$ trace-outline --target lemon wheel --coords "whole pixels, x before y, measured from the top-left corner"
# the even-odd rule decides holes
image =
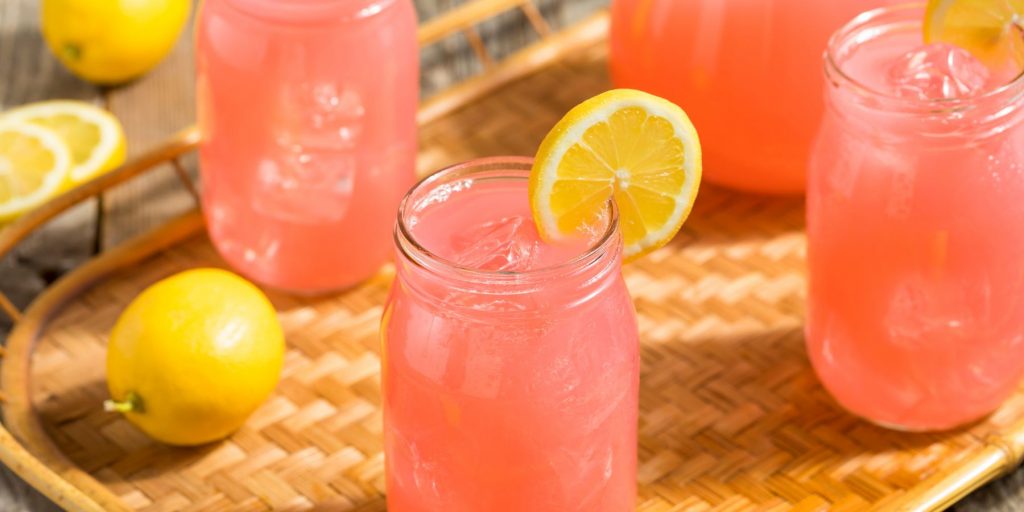
[[[701,150],[697,132],[683,110],[669,101],[640,91],[620,89],[600,94],[576,106],[555,126],[542,143],[536,157],[530,180],[530,202],[541,236],[555,240],[570,237],[592,224],[602,215],[610,199],[618,205],[625,260],[634,259],[666,244],[678,231],[692,209],[701,179]]]
[[[927,5],[924,24],[925,42],[944,42],[960,46],[991,65],[1002,66],[1009,64],[1024,66],[1024,0],[930,0]]]
[[[80,184],[98,175],[113,169],[125,161],[126,149],[125,136],[120,122],[110,113],[98,107],[84,102],[65,100],[56,100],[35,103],[16,108],[4,113],[0,120],[32,124],[44,127],[57,134],[69,149],[73,160],[73,166],[70,171],[70,186]]]

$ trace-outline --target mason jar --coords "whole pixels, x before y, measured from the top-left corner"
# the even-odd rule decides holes
[[[460,164],[437,173],[410,190],[401,207],[396,228],[397,270],[382,320],[383,409],[388,510],[395,512],[423,511],[466,512],[628,512],[635,507],[636,483],[639,360],[636,316],[621,273],[622,242],[614,209],[594,240],[555,255],[536,253],[538,240],[531,224],[527,194],[530,158],[491,158]]]
[[[414,181],[418,84],[417,26],[412,0],[205,0],[201,5],[196,28],[197,90],[203,208],[210,237],[221,255],[240,273],[263,284],[291,291],[314,293],[348,287],[372,275],[391,255],[390,227],[401,196]]]
[[[962,50],[947,46],[921,47],[923,5],[886,8],[866,13],[838,32],[829,45],[825,62],[827,107],[811,159],[807,203],[809,289],[806,333],[808,353],[823,384],[845,408],[881,425],[908,430],[936,430],[954,427],[980,418],[997,408],[1016,388],[1024,372],[1024,184],[1024,82],[1019,69],[1000,76]]]

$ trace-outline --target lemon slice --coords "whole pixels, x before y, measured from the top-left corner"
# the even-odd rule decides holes
[[[58,193],[65,182],[72,166],[72,155],[58,135],[49,130],[30,123],[9,121],[0,121],[0,221],[7,221],[39,205]]]
[[[126,150],[125,136],[120,123],[114,116],[105,110],[85,102],[65,100],[56,100],[29,104],[6,112],[0,117],[0,121],[4,120],[20,122],[28,122],[45,127],[57,133],[71,151],[73,166],[70,172],[70,185],[74,186],[115,168],[124,162]]]
[[[666,244],[679,230],[692,209],[701,179],[701,148],[696,130],[682,109],[668,101],[640,91],[620,89],[606,92],[577,105],[554,127],[541,144],[530,177],[530,203],[539,232],[547,239],[565,239],[579,232],[603,215],[609,199],[614,199],[619,210],[620,228],[624,239],[624,259],[634,259]]]
[[[1002,65],[1013,63],[1019,66],[1024,64],[1024,0],[929,0],[926,9],[924,24],[925,39],[926,43],[945,42],[962,47],[990,65]]]

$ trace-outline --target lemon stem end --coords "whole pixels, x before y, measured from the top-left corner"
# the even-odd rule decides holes
[[[109,399],[104,401],[103,404],[104,410],[108,412],[118,412],[122,413],[133,412],[140,412],[141,410],[139,397],[133,393],[129,393],[124,401]]]
[[[67,59],[71,61],[78,61],[81,57],[81,48],[78,44],[66,43],[61,47],[61,54]]]

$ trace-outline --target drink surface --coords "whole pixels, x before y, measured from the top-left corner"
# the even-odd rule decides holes
[[[273,287],[314,293],[344,287],[370,276],[391,254],[390,230],[401,194],[413,183],[418,70],[415,16],[409,0],[375,1],[304,0],[287,4],[265,0],[218,0],[203,3],[197,27],[197,86],[199,123],[203,134],[200,156],[204,204],[210,236],[225,259],[246,276]]]
[[[823,383],[846,409],[883,425],[915,430],[946,429],[975,420],[994,410],[1016,387],[1024,371],[1024,221],[1024,117],[1020,81],[999,93],[1021,70],[1008,67],[987,67],[962,49],[942,44],[923,46],[919,24],[894,22],[833,52],[839,70],[857,84],[841,80],[827,91],[830,105],[813,153],[808,192],[808,255],[810,276],[807,340],[810,356]]]
[[[554,243],[547,243],[541,239],[533,219],[525,186],[520,182],[486,182],[479,180],[467,179],[446,186],[427,202],[436,201],[418,211],[410,221],[412,234],[418,242],[439,256],[460,266],[477,270],[523,272],[551,267],[569,262],[597,242],[598,233],[585,234],[577,239]]]
[[[638,337],[634,311],[621,276],[618,236],[589,266],[572,263],[600,241],[598,235],[555,246],[540,239],[529,211],[526,179],[513,180],[459,180],[441,185],[426,195],[405,219],[414,241],[453,266],[482,270],[472,281],[429,271],[399,255],[398,274],[384,316],[383,378],[388,509],[397,512],[555,511],[622,512],[633,510],[636,490],[636,434],[638,407]]]
[[[844,72],[870,89],[891,96],[921,101],[965,99],[975,97],[994,90],[1011,82],[1021,71],[1018,66],[1010,63],[991,67],[972,56],[967,50],[944,43],[923,44],[921,34],[910,30],[892,30],[867,43],[851,47],[847,53],[840,55],[843,60],[839,64]]]
[[[741,189],[777,193],[792,193],[804,190],[807,154],[822,114],[821,89],[821,55],[831,33],[861,11],[899,0],[616,0],[612,3],[611,70],[615,85],[644,90],[671,100],[684,107],[699,130],[704,151],[704,175],[709,181]]]

